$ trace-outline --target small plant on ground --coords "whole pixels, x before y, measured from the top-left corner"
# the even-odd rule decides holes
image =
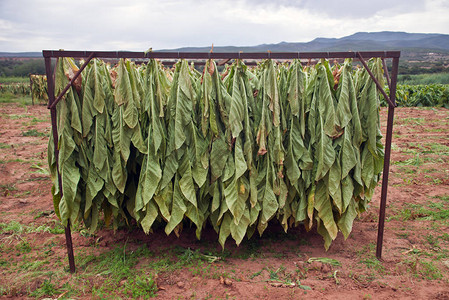
[[[48,134],[40,132],[35,129],[32,129],[28,130],[22,133],[23,136],[30,137],[28,136],[35,137],[41,137],[48,136]]]

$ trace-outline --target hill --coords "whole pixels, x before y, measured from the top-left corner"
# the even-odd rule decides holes
[[[401,50],[403,58],[419,58],[426,59],[435,54],[449,57],[449,35],[443,34],[433,34],[413,33],[384,31],[382,32],[359,32],[352,35],[340,38],[317,38],[309,42],[302,43],[292,42],[282,42],[275,44],[263,44],[255,46],[214,46],[214,52],[221,52],[241,51],[248,52],[263,52],[267,51],[278,52],[294,52],[298,51],[302,52],[325,51],[359,51],[382,50]],[[175,49],[165,49],[159,51],[192,51],[205,52],[210,51],[210,46],[205,47],[186,47]]]
[[[7,59],[26,58],[41,58],[42,56],[42,52],[0,52],[0,58]]]

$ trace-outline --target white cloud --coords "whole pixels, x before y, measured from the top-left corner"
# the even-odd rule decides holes
[[[44,49],[138,50],[170,48],[187,46],[232,45],[255,45],[263,43],[277,43],[282,41],[297,42],[306,42],[318,37],[341,37],[360,31],[380,31],[387,30],[396,31],[449,33],[448,1],[440,0],[401,0],[397,1],[379,0],[375,3],[355,0],[328,1],[322,0],[282,0],[278,1],[266,0],[229,0],[209,1],[205,0],[131,1],[107,0],[81,0],[74,2],[55,0],[0,0],[0,51],[37,51]]]

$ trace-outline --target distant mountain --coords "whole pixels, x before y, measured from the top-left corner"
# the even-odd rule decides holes
[[[432,52],[440,53],[445,56],[449,55],[449,35],[445,34],[433,34],[413,33],[385,31],[381,32],[359,32],[352,35],[340,38],[317,38],[309,42],[302,43],[294,42],[283,42],[275,44],[264,44],[253,46],[214,46],[214,52],[236,52],[240,51],[247,52],[264,52],[268,51],[277,52],[297,52],[332,51],[341,51],[402,50],[402,58],[409,58],[418,56],[421,54]],[[0,57],[5,58],[21,57],[23,58],[42,57],[41,52],[30,52],[14,53],[0,52]],[[210,51],[210,46],[204,47],[186,47],[174,49],[163,49],[156,51],[168,51],[172,52],[176,51],[185,52],[206,52]]]
[[[42,57],[42,52],[0,52],[0,57],[3,58],[31,58]]]
[[[309,42],[302,43],[288,42],[283,42],[275,44],[263,44],[255,46],[242,46],[238,47],[234,46],[214,46],[214,52],[234,52],[238,51],[251,52],[263,52],[267,51],[278,52],[292,52],[337,51],[351,51],[398,50],[402,51],[402,56],[408,57],[414,56],[418,53],[435,52],[449,54],[449,35],[443,34],[429,34],[398,32],[385,31],[381,32],[359,32],[352,35],[340,38],[317,38]],[[175,49],[165,49],[159,51],[177,51],[184,52],[191,51],[206,52],[210,51],[210,46],[205,47],[186,47]]]

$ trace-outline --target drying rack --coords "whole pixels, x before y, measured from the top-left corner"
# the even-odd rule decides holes
[[[388,107],[388,113],[385,143],[385,151],[382,182],[381,196],[379,212],[376,257],[381,260],[385,220],[385,215],[387,198],[388,178],[389,173],[394,110],[396,106],[395,98],[397,83],[400,51],[369,51],[327,52],[141,52],[119,51],[74,51],[52,50],[43,50],[47,78],[48,96],[49,101],[48,106],[50,110],[56,162],[58,162],[59,153],[56,114],[56,106],[70,87],[93,58],[119,59],[123,58],[134,59],[169,59],[174,60],[179,59],[196,60],[219,59],[225,62],[235,59],[248,60],[260,60],[267,59],[284,60],[301,59],[305,60],[316,59],[341,59],[350,58],[359,60],[375,83],[378,89],[387,101]],[[84,59],[84,63],[59,95],[55,97],[54,90],[55,86],[54,73],[51,66],[51,58],[70,57]],[[377,80],[367,65],[364,59],[381,58],[383,63],[384,71],[389,90],[389,95],[385,92],[384,88]],[[65,229],[65,234],[69,265],[71,274],[75,272],[75,266],[70,225],[70,219]],[[391,77],[390,77],[385,59],[392,59]],[[62,197],[62,183],[58,165],[57,164],[59,189]]]

